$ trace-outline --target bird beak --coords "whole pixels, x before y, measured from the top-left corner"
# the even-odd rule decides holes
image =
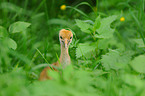
[[[65,48],[67,48],[67,40],[65,40],[64,44],[65,42]]]

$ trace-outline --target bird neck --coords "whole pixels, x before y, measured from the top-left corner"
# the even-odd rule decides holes
[[[62,67],[66,67],[65,66],[70,64],[70,57],[68,52],[68,48],[66,48],[62,45],[61,44],[61,49],[60,62],[62,66]]]

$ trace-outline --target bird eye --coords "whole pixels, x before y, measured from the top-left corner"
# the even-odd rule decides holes
[[[62,39],[63,39],[61,35],[60,37]]]
[[[69,38],[72,39],[72,37]]]

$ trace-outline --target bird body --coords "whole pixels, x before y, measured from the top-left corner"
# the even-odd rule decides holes
[[[52,66],[60,67],[60,64],[64,69],[67,65],[71,64],[70,55],[69,57],[68,48],[70,43],[71,43],[73,36],[72,32],[68,30],[63,29],[61,30],[60,30],[59,34],[59,38],[61,46],[61,54],[59,59],[60,60],[52,64],[51,69],[49,66],[43,69],[41,73],[40,74],[39,80],[53,79],[49,76],[48,76],[47,72],[48,70],[52,70],[52,69],[56,71],[58,70],[56,69]]]

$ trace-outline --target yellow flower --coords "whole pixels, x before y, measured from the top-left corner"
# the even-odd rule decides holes
[[[61,5],[60,8],[61,10],[65,10],[66,9],[66,5]]]
[[[125,19],[126,18],[122,17],[120,19],[121,22],[125,21]]]

